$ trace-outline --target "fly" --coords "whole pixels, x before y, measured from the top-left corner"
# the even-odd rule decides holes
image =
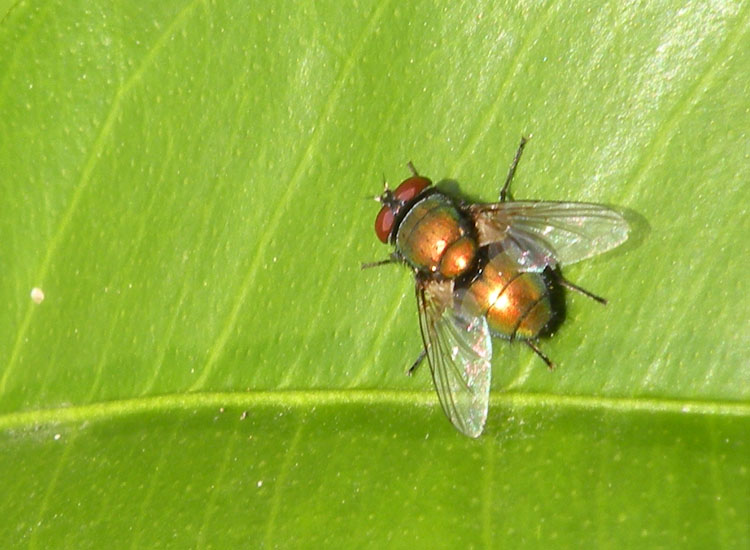
[[[377,200],[382,205],[375,222],[375,232],[380,240],[395,247],[389,257],[382,261],[363,264],[363,268],[395,263],[405,264],[413,271],[423,351],[409,370],[410,375],[426,356],[437,394],[444,411],[454,426],[465,435],[476,438],[482,433],[487,418],[491,375],[492,337],[522,341],[551,368],[553,363],[538,346],[539,337],[549,333],[559,319],[553,291],[560,286],[579,292],[603,304],[606,300],[563,278],[559,268],[611,250],[627,240],[629,227],[621,213],[602,205],[576,202],[517,201],[508,199],[508,191],[527,140],[522,138],[496,203],[466,204],[438,190],[409,163],[412,175],[392,191],[386,187]]]

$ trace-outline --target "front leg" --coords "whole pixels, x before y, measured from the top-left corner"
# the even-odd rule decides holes
[[[389,257],[383,260],[371,262],[361,263],[361,269],[365,269],[395,263],[403,263],[403,259],[398,252],[394,251]]]
[[[522,136],[521,140],[510,167],[503,187],[500,192],[499,199],[500,202],[505,202],[508,194],[511,181],[513,178],[524,148],[528,140],[526,137]]]

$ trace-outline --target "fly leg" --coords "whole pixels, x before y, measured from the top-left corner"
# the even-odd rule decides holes
[[[500,192],[499,199],[500,202],[505,202],[507,198],[511,181],[513,178],[524,148],[528,140],[525,136],[522,136],[521,140],[510,167],[503,187]]]
[[[561,285],[569,289],[580,293],[594,300],[603,305],[607,305],[607,300],[604,298],[594,294],[591,292],[567,280],[562,277],[559,277],[559,281]]]
[[[361,269],[366,269],[394,263],[400,263],[403,261],[400,255],[396,251],[387,258],[383,260],[371,262],[361,263]]]
[[[376,267],[393,263],[397,263],[397,260],[390,258],[384,260],[362,263],[361,265],[361,269],[366,269]]]
[[[537,345],[536,340],[524,340],[528,347],[538,355],[545,363],[550,370],[554,369],[554,364],[547,355],[543,353]]]
[[[420,365],[426,356],[426,350],[422,348],[422,350],[417,358],[414,362],[406,372],[407,376],[412,376],[413,374]]]

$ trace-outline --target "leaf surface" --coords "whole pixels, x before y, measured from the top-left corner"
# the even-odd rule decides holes
[[[750,225],[750,112],[747,107],[750,60],[750,8],[746,2],[718,6],[677,3],[586,7],[522,3],[452,4],[369,2],[348,6],[333,2],[295,7],[261,3],[225,7],[208,2],[131,3],[33,1],[0,4],[0,221],[0,467],[3,498],[0,543],[3,548],[190,547],[438,547],[740,547],[749,545],[750,303],[746,290]],[[521,134],[531,136],[512,187],[514,198],[600,202],[627,209],[635,232],[628,243],[614,252],[565,269],[566,278],[610,299],[605,309],[581,296],[568,296],[566,324],[542,346],[558,367],[550,373],[527,348],[494,341],[493,394],[486,434],[476,442],[462,437],[443,418],[426,369],[411,380],[403,375],[421,348],[410,273],[390,266],[361,272],[359,264],[388,255],[371,230],[378,207],[363,199],[404,178],[409,159],[426,175],[477,200],[494,201]],[[34,287],[43,291],[43,302],[31,300]]]

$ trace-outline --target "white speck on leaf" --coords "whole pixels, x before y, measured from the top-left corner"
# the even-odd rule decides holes
[[[45,299],[45,295],[42,289],[37,287],[33,287],[30,293],[31,298],[34,303],[39,304]]]

